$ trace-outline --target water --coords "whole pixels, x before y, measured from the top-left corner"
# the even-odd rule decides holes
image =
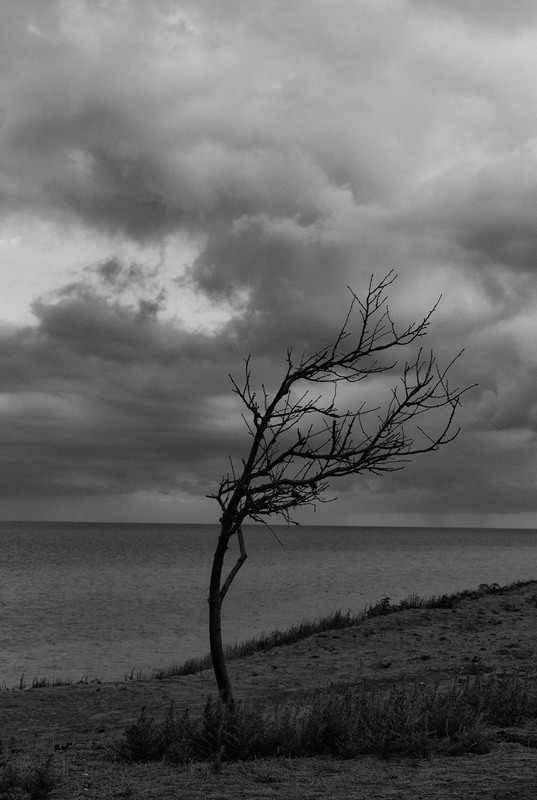
[[[0,682],[17,686],[23,672],[29,682],[34,677],[117,680],[138,669],[149,675],[152,670],[207,653],[207,591],[212,552],[216,542],[216,526],[49,523],[0,523]],[[481,583],[505,583],[537,577],[537,532],[524,530],[303,527],[275,529],[284,547],[265,529],[246,526],[245,530],[248,559],[225,599],[224,634],[229,643],[340,609],[357,611],[387,595],[395,602],[412,593],[426,596],[477,587]],[[230,566],[236,554],[229,552]]]

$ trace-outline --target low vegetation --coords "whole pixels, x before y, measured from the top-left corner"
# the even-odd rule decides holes
[[[225,706],[218,699],[208,699],[202,714],[178,713],[172,705],[164,719],[155,720],[144,708],[135,722],[126,727],[120,739],[105,745],[105,753],[112,754],[115,764],[103,756],[102,743],[95,752],[94,769],[117,770],[126,777],[125,763],[164,762],[175,775],[174,765],[185,765],[184,774],[207,775],[229,763],[222,775],[227,776],[232,762],[252,760],[251,768],[256,770],[255,759],[288,759],[263,768],[276,775],[283,764],[297,764],[293,759],[328,756],[337,771],[348,769],[341,761],[366,755],[419,757],[488,753],[497,741],[507,741],[537,749],[537,680],[527,658],[521,665],[517,657],[522,639],[518,636],[505,639],[514,660],[503,660],[504,675],[490,669],[459,670],[450,685],[422,682],[391,682],[385,679],[326,686],[295,696],[285,704],[256,703]],[[506,587],[484,584],[476,590],[430,598],[412,595],[394,604],[387,597],[358,614],[337,612],[312,622],[302,622],[285,631],[277,631],[232,647],[233,659],[293,643],[317,633],[354,626],[371,619],[417,608],[453,608],[468,599],[499,595],[490,607],[503,613],[507,610],[525,614],[527,624],[537,604],[537,594],[525,591],[523,605],[508,593],[533,582],[520,582]],[[76,754],[70,760],[67,772],[64,752],[58,759],[56,750],[69,748],[57,745],[47,753],[6,741],[0,744],[0,800],[41,800],[52,795],[70,798],[88,796],[86,754],[79,765]],[[27,684],[22,677],[19,688],[61,687],[64,682],[35,679]],[[442,614],[443,618],[457,621],[457,631],[465,618],[466,606],[458,615]],[[131,792],[129,780],[123,778],[118,796]],[[158,766],[151,766],[148,773],[154,781]],[[110,775],[102,776],[103,786],[109,788]],[[30,707],[40,698],[29,692]],[[134,671],[125,680],[141,679]]]
[[[142,711],[138,720],[127,729],[115,749],[117,758],[129,761],[169,760],[180,764],[211,760],[217,765],[225,761],[284,756],[289,757],[324,755],[347,758],[362,754],[421,756],[436,754],[487,753],[498,736],[497,727],[518,725],[537,714],[537,688],[526,679],[514,676],[477,674],[456,680],[449,688],[420,684],[400,684],[386,690],[365,683],[344,689],[332,687],[295,701],[292,705],[268,706],[235,704],[225,709],[218,700],[208,699],[203,715],[193,719],[187,711],[180,717],[172,707],[164,721],[157,722]],[[303,622],[285,631],[276,631],[228,648],[227,659],[235,659],[279,646],[292,644],[316,633],[359,625],[366,620],[414,608],[454,608],[463,601],[490,594],[503,595],[526,582],[518,582],[505,587],[494,584],[482,584],[479,589],[425,598],[414,594],[395,604],[386,597],[358,614],[338,612],[311,622]],[[210,667],[210,655],[155,674],[159,678],[197,672]]]
[[[42,800],[48,797],[55,784],[52,767],[52,754],[32,753],[19,748],[13,743],[2,743],[0,751],[0,800]]]
[[[15,688],[21,691],[31,689],[52,688],[70,686],[74,683],[71,679],[56,677],[42,677],[34,676],[30,684],[27,681],[24,672],[20,677],[18,685]],[[88,676],[83,676],[77,683],[86,685],[96,683],[102,683],[97,679],[89,679]],[[11,691],[4,680],[0,686],[0,691]]]
[[[393,755],[419,757],[440,754],[484,753],[489,751],[495,739],[494,727],[520,724],[527,717],[537,715],[537,694],[534,686],[524,679],[510,676],[481,676],[452,682],[448,688],[422,684],[400,684],[386,690],[365,683],[342,690],[332,687],[288,705],[270,706],[249,706],[239,703],[226,708],[217,700],[209,698],[201,716],[194,719],[186,711],[181,717],[171,707],[165,720],[157,722],[148,717],[144,708],[135,723],[126,729],[114,750],[120,760],[142,762],[165,759],[178,764],[212,760],[216,766],[223,762],[282,756],[294,758],[320,755],[349,758],[364,754],[386,757]]]

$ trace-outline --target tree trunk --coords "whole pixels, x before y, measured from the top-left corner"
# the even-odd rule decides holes
[[[209,627],[210,649],[215,676],[221,701],[226,705],[233,704],[234,699],[223,648],[221,622],[221,611],[223,597],[221,593],[221,586],[222,570],[230,536],[228,532],[222,528],[214,555],[211,573],[208,603],[209,603]]]

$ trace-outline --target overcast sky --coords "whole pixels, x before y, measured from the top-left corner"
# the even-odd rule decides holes
[[[282,370],[287,347],[306,353],[328,340],[340,325],[348,302],[348,285],[362,294],[371,273],[381,276],[394,267],[400,277],[389,295],[394,317],[406,322],[423,316],[442,293],[428,339],[442,364],[464,347],[452,379],[460,385],[478,382],[459,411],[460,437],[440,452],[419,457],[405,470],[382,477],[362,476],[333,488],[339,500],[298,518],[310,523],[537,526],[537,4],[530,0],[89,0],[0,0],[0,518],[39,519],[217,522],[218,507],[204,496],[214,491],[231,455],[239,459],[249,443],[227,374],[241,375],[241,358],[251,352],[255,379],[270,384]]]

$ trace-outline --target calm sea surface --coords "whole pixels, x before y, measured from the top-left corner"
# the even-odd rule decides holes
[[[49,523],[0,523],[0,683],[17,686],[23,672],[29,682],[35,677],[116,680],[137,669],[147,673],[207,652],[207,590],[212,553],[218,532],[216,526]],[[225,599],[224,634],[229,643],[329,613],[336,609],[358,611],[387,595],[395,602],[412,593],[426,596],[477,587],[481,583],[500,583],[537,578],[537,531],[523,530],[305,527],[289,529],[275,528],[281,543],[265,528],[245,527],[248,559]],[[236,555],[230,550],[230,566]]]

